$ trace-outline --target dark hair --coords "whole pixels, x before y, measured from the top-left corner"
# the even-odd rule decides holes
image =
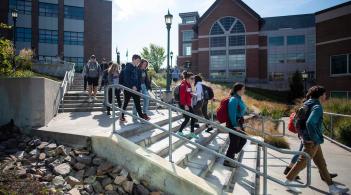
[[[185,71],[182,73],[184,78],[182,79],[187,79],[191,77],[192,76],[194,75],[192,74],[194,73]]]
[[[245,87],[244,84],[237,82],[233,85],[233,86],[230,93],[231,96],[235,95],[237,92],[241,90]]]
[[[93,53],[93,55],[91,55],[90,59],[94,59],[92,58],[96,59],[96,57]]]
[[[314,86],[309,89],[305,97],[304,101],[305,101],[311,98],[316,99],[317,99],[323,95],[326,91],[326,89],[322,86],[317,86],[319,85],[315,86]]]
[[[111,66],[113,63],[111,60],[108,64],[108,66]]]
[[[143,65],[143,63],[147,63],[146,68],[148,67],[149,63],[147,60],[143,59],[142,58],[140,65],[139,63],[139,67]]]
[[[200,75],[195,75],[194,80],[195,80],[194,84],[195,86],[198,82],[202,82],[202,79]]]
[[[135,54],[134,54],[132,58],[132,60],[140,59],[141,61],[141,57],[139,55]]]

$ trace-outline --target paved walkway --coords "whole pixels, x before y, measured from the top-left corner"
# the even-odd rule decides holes
[[[334,173],[338,173],[338,177],[334,179],[335,184],[343,185],[351,189],[351,153],[334,144],[327,140],[326,139],[323,145],[322,143],[322,148],[324,156],[326,160],[329,171]],[[271,150],[268,150],[269,159],[268,164],[268,173],[272,176],[280,178],[285,181],[285,178],[283,174],[285,167],[289,164],[292,157],[291,155],[284,155],[275,152]],[[320,178],[318,170],[312,161],[311,187],[301,189],[303,194],[313,195],[316,194],[328,194],[328,186]],[[287,189],[276,183],[268,181],[268,190],[269,194],[292,194],[291,192],[287,191]],[[299,146],[299,140],[295,134],[291,133],[287,129],[287,138],[289,143],[292,150],[298,150]],[[306,174],[307,172],[306,169],[300,173],[300,176],[305,183],[306,180]],[[287,124],[289,118],[284,118]],[[272,156],[279,157],[278,159]],[[263,184],[261,179],[262,186]],[[349,194],[350,192],[346,193]]]

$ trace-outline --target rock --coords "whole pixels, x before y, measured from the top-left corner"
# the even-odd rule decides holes
[[[104,159],[99,157],[95,157],[92,162],[94,166],[95,165],[98,166],[102,164],[105,160]]]
[[[75,155],[81,155],[79,154],[89,155],[90,152],[88,150],[82,149],[76,149],[74,150],[73,150]]]
[[[46,154],[44,153],[40,153],[39,156],[39,160],[45,160],[46,156]]]
[[[118,195],[120,194],[115,191],[107,191],[106,190],[105,195]]]
[[[69,184],[65,184],[63,188],[64,191],[68,191],[72,189],[72,186]]]
[[[127,180],[127,178],[123,176],[117,176],[114,181],[115,184],[120,185],[125,181]]]
[[[144,187],[149,188],[149,182],[148,182],[145,180],[141,180],[140,182]]]
[[[25,152],[26,151],[18,151],[17,154],[16,152],[14,156],[19,160],[22,160],[24,158]]]
[[[132,192],[134,183],[130,181],[124,181],[122,184],[123,189],[128,193],[131,194]]]
[[[123,168],[119,165],[118,165],[116,166],[115,166],[111,172],[115,174],[119,174]]]
[[[160,191],[156,192],[150,192],[150,195],[162,195],[162,192],[158,192]]]
[[[62,176],[56,176],[52,181],[53,185],[56,187],[63,187],[63,185],[65,181]]]
[[[101,182],[95,181],[92,185],[93,188],[96,193],[104,192],[103,191],[103,189],[100,183]]]
[[[113,185],[111,184],[106,185],[104,188],[106,191],[115,191],[115,189]]]
[[[81,195],[91,195],[89,193],[83,190],[81,191]]]
[[[43,177],[42,178],[43,181],[51,182],[55,176],[50,173],[48,174]]]
[[[38,147],[37,145],[37,149],[42,150],[50,143],[46,142],[41,142],[41,143]]]
[[[28,153],[33,156],[37,156],[38,154],[38,150],[37,149],[34,149]]]
[[[73,195],[81,195],[81,194],[77,188],[75,188],[71,189],[68,193],[68,194]]]
[[[129,174],[127,170],[126,169],[122,169],[120,173],[120,175],[126,177],[127,178]]]
[[[81,170],[85,168],[85,164],[79,162],[75,164],[74,167],[76,170]]]
[[[29,145],[32,146],[36,146],[35,147],[40,145],[42,143],[40,139],[35,139],[31,141],[27,144]]]
[[[126,193],[123,188],[124,187],[118,186],[117,185],[117,190],[115,190],[119,193],[117,194],[126,194]]]
[[[66,178],[66,182],[72,186],[74,187],[76,185],[82,184],[82,182],[76,178],[71,176],[69,176]]]
[[[112,164],[108,162],[105,162],[101,164],[97,169],[97,175],[100,176],[105,174],[111,171],[113,167],[113,166]]]
[[[73,176],[80,181],[83,181],[85,171],[84,170],[80,170],[77,172],[75,172],[77,173]]]
[[[59,155],[67,155],[65,147],[62,145],[58,146],[55,150],[56,154]]]
[[[51,150],[56,149],[57,145],[54,143],[52,143],[45,146],[45,148],[48,148],[46,149]]]
[[[27,170],[22,168],[22,169],[17,170],[17,172],[16,172],[19,177],[21,178],[25,178],[27,173]]]
[[[92,158],[91,157],[86,155],[81,154],[75,159],[79,162],[87,165],[90,165],[92,161]]]
[[[93,187],[91,186],[93,185],[87,184],[89,185],[84,185],[84,190],[85,190],[89,193],[93,193],[94,191]]]
[[[106,178],[102,180],[101,185],[104,187],[112,183],[112,179],[110,177],[106,177]]]
[[[71,166],[69,164],[65,163],[61,164],[55,167],[54,170],[55,173],[61,175],[65,176],[69,174],[71,170]]]
[[[132,194],[135,195],[149,195],[149,193],[150,193],[148,189],[146,189],[143,185],[137,184],[139,185],[134,185],[133,191]]]
[[[91,184],[95,182],[96,180],[96,176],[91,176],[89,177],[85,179],[84,178],[84,183]]]
[[[96,175],[97,168],[95,167],[88,167],[90,168],[86,169],[84,176],[87,177],[91,176]]]
[[[64,159],[64,161],[70,163],[72,165],[76,163],[76,161],[70,156],[66,156]]]
[[[54,150],[46,150],[45,153],[48,157],[55,157],[56,155],[56,151]]]

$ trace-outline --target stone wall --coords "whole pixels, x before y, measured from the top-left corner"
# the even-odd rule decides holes
[[[12,118],[16,125],[23,128],[39,127],[47,124],[54,117],[59,101],[60,93],[59,91],[61,83],[44,78],[0,78],[0,125],[8,123]]]

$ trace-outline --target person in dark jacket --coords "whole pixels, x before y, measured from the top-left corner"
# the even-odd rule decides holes
[[[121,72],[123,72],[123,81],[122,81],[124,86],[136,91],[140,92],[141,88],[141,84],[139,76],[138,65],[139,65],[141,61],[141,57],[138,55],[133,55],[132,59],[132,63],[127,63],[125,69]],[[136,109],[139,116],[140,117],[146,120],[150,120],[150,118],[145,114],[142,111],[140,103],[140,96],[137,95],[128,91],[124,90],[124,97],[123,110],[127,110],[126,109],[129,103],[131,97],[133,98]],[[126,122],[125,116],[123,112],[119,120],[122,122]]]
[[[119,69],[120,69],[118,64],[113,63],[107,71],[107,81],[108,85],[115,85],[119,84],[119,78],[120,74]],[[122,102],[120,96],[120,89],[115,88],[115,97],[117,101],[118,107],[121,108],[122,104]],[[110,105],[112,102],[112,98],[115,98],[113,97],[112,96],[112,88],[110,88],[108,94],[108,100]],[[111,115],[110,111],[111,109],[108,105],[107,107],[107,115]]]
[[[323,108],[321,102],[326,101],[326,91],[324,87],[320,86],[312,86],[309,90],[306,96],[309,99],[303,103],[308,109],[308,118],[305,127],[302,127],[302,135],[301,135],[303,142],[303,152],[307,153],[312,158],[318,169],[322,180],[326,182],[329,187],[329,194],[340,194],[345,193],[349,189],[337,187],[332,180],[325,161],[322,150],[321,145],[324,141],[322,125],[323,121]],[[302,170],[306,167],[307,161],[305,156],[301,155],[296,164],[292,168],[289,172],[286,177],[286,184],[293,184],[293,181],[299,173]],[[298,188],[289,186],[288,189],[296,193],[302,193]]]
[[[107,63],[105,58],[103,58],[103,60],[100,66],[101,67],[102,75],[101,84],[99,90],[100,92],[104,86],[108,84],[107,79],[107,72],[110,67],[111,66],[113,62],[111,62]]]

